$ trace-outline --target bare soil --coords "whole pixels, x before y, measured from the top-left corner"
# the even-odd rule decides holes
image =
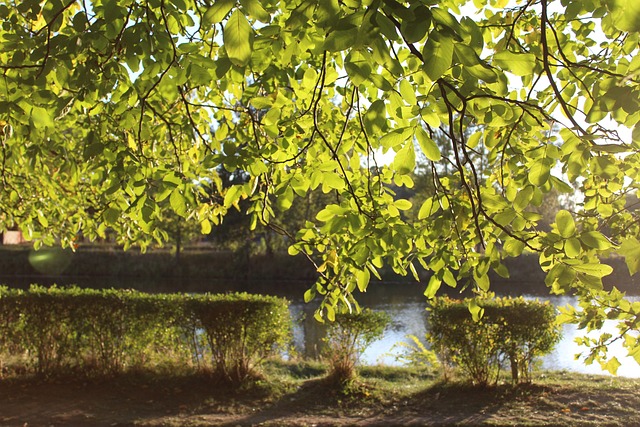
[[[74,378],[51,380],[13,378],[0,381],[0,425],[9,427],[52,426],[251,426],[256,425],[279,426],[387,426],[391,425],[440,426],[640,426],[640,380],[556,373],[536,378],[534,384],[514,386],[506,384],[487,388],[478,388],[460,383],[447,383],[437,380],[390,374],[384,378],[364,377],[347,391],[340,391],[320,376],[285,381],[263,380],[245,389],[232,389],[221,385],[202,375],[169,376],[125,375],[116,378],[84,380]]]

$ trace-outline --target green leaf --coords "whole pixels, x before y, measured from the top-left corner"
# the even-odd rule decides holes
[[[394,41],[399,39],[398,35],[397,30],[394,23],[382,13],[374,13],[373,17],[374,17],[375,21],[381,32],[386,38],[390,40],[394,40]]]
[[[38,211],[37,214],[38,221],[42,226],[46,228],[49,226],[49,222],[46,217],[41,213],[43,212]]]
[[[433,198],[430,197],[423,202],[418,214],[418,219],[421,220],[429,217],[432,213],[436,211],[437,209],[433,210]]]
[[[605,363],[602,363],[601,366],[602,369],[608,371],[611,375],[616,375],[618,370],[621,365],[621,364],[616,357],[613,357]]]
[[[307,290],[306,290],[304,294],[304,302],[307,303],[311,302],[315,297],[316,294],[315,289],[315,288],[311,288]]]
[[[368,134],[373,135],[379,134],[385,130],[386,130],[387,124],[386,108],[385,104],[383,100],[377,99],[371,105],[365,114],[363,118],[364,124]]]
[[[319,211],[315,218],[319,221],[326,222],[331,220],[337,216],[341,216],[348,212],[348,209],[337,205],[332,204]]]
[[[412,85],[407,79],[401,80],[399,85],[400,93],[404,99],[405,102],[410,105],[415,105],[417,102],[415,91]]]
[[[493,57],[494,62],[502,69],[518,76],[525,76],[533,74],[536,62],[536,58],[534,54],[526,53],[516,53],[509,51],[502,51],[495,54]]]
[[[570,266],[577,272],[581,273],[598,278],[605,277],[613,272],[613,268],[609,265],[596,263],[587,263],[585,264],[579,264]]]
[[[636,32],[640,32],[640,3],[636,0],[609,0],[607,3],[611,12],[611,17],[617,28],[624,31]]]
[[[354,27],[346,30],[335,30],[330,32],[326,39],[324,43],[324,47],[327,51],[332,52],[338,52],[347,50],[355,45],[357,40],[358,32],[358,28]]]
[[[445,268],[441,271],[443,271],[443,279],[446,284],[450,287],[452,288],[456,288],[457,286],[457,282],[455,277],[453,273],[447,268]]]
[[[107,223],[111,225],[115,225],[120,217],[120,210],[117,209],[112,207],[108,207],[102,214],[105,221]]]
[[[365,269],[356,271],[356,280],[357,286],[360,292],[366,292],[370,279],[370,274],[369,270],[365,268]]]
[[[427,299],[431,299],[434,298],[441,285],[442,281],[439,279],[434,275],[432,275],[425,290],[424,295]]]
[[[611,248],[612,246],[611,242],[601,233],[597,231],[589,231],[581,233],[580,237],[580,241],[586,246],[600,250],[605,250]]]
[[[51,111],[41,107],[33,106],[31,110],[30,118],[32,123],[33,123],[34,127],[42,129],[51,128],[55,127],[55,125]]]
[[[252,28],[245,16],[240,10],[234,11],[224,27],[223,35],[224,45],[228,56],[231,62],[235,65],[242,67],[246,66],[250,62],[253,47],[254,37],[254,33]]]
[[[232,206],[238,206],[237,204],[241,197],[243,192],[242,186],[238,185],[234,185],[229,187],[226,192],[224,198],[224,208],[228,208]]]
[[[212,230],[212,226],[209,220],[208,219],[204,219],[200,224],[201,229],[201,233],[204,235],[208,235]]]
[[[393,148],[404,143],[411,135],[411,131],[410,128],[402,128],[400,129],[395,129],[385,135],[380,139],[380,143],[383,148]]]
[[[512,238],[508,238],[504,244],[504,249],[507,254],[512,257],[516,257],[522,254],[525,247],[524,243],[516,239]]]
[[[171,207],[175,213],[182,217],[187,217],[187,201],[183,194],[182,194],[178,188],[177,188],[172,191],[169,201]]]
[[[446,26],[454,32],[458,34],[462,32],[460,24],[456,19],[447,9],[435,7],[432,7],[430,10],[434,21],[435,21],[442,25]]]
[[[334,172],[324,172],[322,175],[322,182],[323,190],[326,194],[327,190],[342,190],[346,187],[345,180],[338,174]]]
[[[372,60],[369,53],[364,53],[359,50],[352,50],[345,59],[345,69],[350,79],[354,84],[359,85],[361,84],[369,78],[372,72]]]
[[[484,313],[484,309],[478,305],[477,301],[475,299],[471,299],[468,303],[468,309],[472,316],[472,319],[476,322],[478,322],[482,317]]]
[[[522,212],[528,206],[531,201],[534,191],[534,187],[528,186],[518,192],[513,202],[513,207],[516,212]]]
[[[441,34],[437,31],[433,31],[429,36],[424,46],[423,53],[424,62],[423,69],[429,78],[434,81],[440,78],[451,66],[453,58],[454,46],[454,42],[449,36]]]
[[[415,9],[415,20],[407,20],[403,19],[401,22],[401,32],[405,40],[409,43],[413,43],[421,41],[425,37],[430,26],[431,16],[430,10],[423,6],[420,6]]]
[[[566,193],[564,194],[573,193],[574,189],[569,185],[555,176],[550,176],[550,180],[554,187],[555,188],[561,193]]]
[[[393,164],[393,168],[398,174],[405,175],[411,173],[415,169],[416,163],[415,150],[412,142],[409,142],[397,153],[394,159]]]
[[[573,217],[570,212],[564,210],[560,210],[556,215],[555,219],[559,234],[564,238],[568,238],[573,237],[576,231],[576,226]]]
[[[568,258],[575,258],[579,256],[581,252],[582,248],[580,240],[574,237],[571,237],[565,241],[564,246],[564,251]]]
[[[498,74],[490,67],[483,63],[478,65],[468,66],[464,68],[468,73],[474,77],[487,83],[494,83],[498,81]]]
[[[236,0],[216,0],[211,7],[209,7],[203,16],[202,22],[203,26],[208,27],[214,24],[222,22],[227,15],[236,4]]]
[[[629,275],[633,275],[640,270],[640,241],[634,237],[629,237],[622,242],[618,252],[624,257],[629,271]]]
[[[259,0],[240,0],[240,3],[249,16],[254,18],[264,23],[269,23],[271,18],[270,14],[266,11]]]
[[[546,184],[550,177],[550,168],[544,161],[538,161],[533,164],[529,170],[528,179],[531,184],[538,186],[542,186]]]
[[[441,160],[441,154],[440,150],[435,142],[433,141],[422,127],[416,127],[415,131],[415,135],[419,145],[421,149],[427,158],[431,161],[437,162],[437,161]]]
[[[454,43],[454,51],[459,61],[465,66],[470,67],[481,64],[482,62],[478,55],[472,47],[464,43]]]
[[[411,209],[412,205],[412,204],[409,200],[403,199],[399,199],[394,202],[395,207],[399,210],[404,211]]]

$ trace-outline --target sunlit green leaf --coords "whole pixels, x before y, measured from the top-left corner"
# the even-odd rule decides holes
[[[254,34],[251,26],[243,13],[239,10],[235,10],[226,23],[224,27],[224,44],[229,58],[234,65],[243,66],[247,65],[251,58],[254,40]]]
[[[528,53],[516,53],[506,50],[498,52],[494,55],[493,59],[498,66],[504,70],[519,76],[526,76],[532,74],[536,63],[536,59],[535,55]]]
[[[415,135],[420,147],[425,155],[429,160],[437,162],[441,159],[441,153],[439,148],[435,142],[429,137],[422,127],[417,127],[415,131]]]
[[[187,215],[187,200],[183,195],[177,187],[170,195],[170,204],[175,213],[183,217]]]
[[[434,81],[440,78],[451,66],[453,57],[454,43],[451,38],[436,31],[430,32],[430,34],[424,46],[423,52],[424,62],[423,69],[430,79]]]
[[[545,184],[549,180],[550,174],[550,167],[542,161],[538,161],[531,166],[528,177],[530,183],[534,185],[541,186]]]
[[[612,247],[611,242],[601,233],[597,231],[588,231],[580,234],[580,241],[587,246],[597,249],[602,250],[608,249]]]
[[[634,275],[636,272],[640,271],[640,241],[634,237],[629,237],[623,241],[620,247],[619,253],[624,256],[630,275]]]
[[[640,32],[640,4],[634,0],[612,0],[607,3],[611,11],[612,18],[618,28],[625,31]]]
[[[579,273],[583,273],[589,276],[592,276],[597,278],[601,278],[611,274],[613,272],[613,268],[609,265],[605,264],[585,263],[587,264],[581,264],[573,265],[572,268]]]
[[[576,230],[576,226],[573,217],[570,212],[564,210],[560,210],[556,215],[556,222],[560,235],[565,238],[570,238],[575,234]]]
[[[270,20],[270,15],[264,8],[259,0],[240,0],[240,3],[245,11],[246,11],[248,16],[252,17],[264,23],[268,23]]]
[[[413,143],[410,142],[405,145],[396,155],[393,162],[393,167],[397,173],[402,174],[408,174],[414,170],[416,158]]]
[[[223,20],[231,10],[236,3],[236,0],[216,0],[206,11],[203,17],[202,23],[206,26],[222,22]]]
[[[366,292],[370,279],[370,274],[369,270],[365,268],[366,269],[356,271],[357,286],[360,292]]]

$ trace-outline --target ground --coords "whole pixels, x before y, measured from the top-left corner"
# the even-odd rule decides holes
[[[52,426],[233,426],[265,425],[270,426],[384,426],[393,425],[460,426],[490,425],[497,426],[527,425],[590,426],[621,426],[640,425],[640,381],[602,376],[589,376],[566,373],[537,374],[533,384],[514,386],[506,384],[485,388],[479,388],[458,382],[443,382],[440,378],[397,369],[373,369],[362,371],[357,382],[348,391],[338,392],[336,386],[327,382],[320,371],[289,371],[286,376],[261,380],[247,388],[231,390],[202,375],[162,376],[131,374],[99,379],[60,378],[56,379],[16,378],[0,380],[0,425],[9,427]]]

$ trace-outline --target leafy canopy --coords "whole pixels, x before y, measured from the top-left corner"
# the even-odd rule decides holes
[[[638,331],[640,306],[616,292],[604,292],[601,279],[612,271],[600,258],[616,254],[625,258],[632,275],[640,268],[637,204],[639,157],[640,9],[636,0],[400,0],[85,0],[9,0],[0,4],[0,180],[0,229],[17,225],[35,244],[68,243],[78,232],[95,239],[113,228],[124,242],[144,245],[168,239],[161,220],[168,209],[208,231],[247,198],[254,224],[263,223],[291,236],[291,254],[303,253],[318,266],[319,278],[305,297],[323,296],[318,316],[333,319],[337,309],[357,305],[352,293],[363,290],[384,265],[401,274],[415,273],[419,265],[432,272],[425,295],[434,297],[441,284],[470,286],[481,295],[489,290],[488,273],[508,274],[501,261],[528,251],[538,253],[552,293],[575,292],[582,298],[583,310],[567,311],[566,318],[590,328],[600,326],[604,318],[619,319],[625,345],[640,362]],[[319,189],[336,197],[300,230],[285,230],[274,216],[274,205],[285,209],[308,192]],[[416,167],[416,149],[428,159],[434,192],[419,208],[417,219],[407,215],[412,203],[395,195],[394,189],[414,186],[410,174]],[[559,212],[550,232],[541,231],[535,209],[549,191],[578,194],[577,210]],[[249,174],[249,181],[224,188],[217,172],[222,168]],[[606,360],[605,344],[616,337],[606,335],[592,344],[592,355],[614,372],[615,362]],[[394,159],[388,165],[377,161],[381,152]],[[446,148],[433,142],[444,133]]]

